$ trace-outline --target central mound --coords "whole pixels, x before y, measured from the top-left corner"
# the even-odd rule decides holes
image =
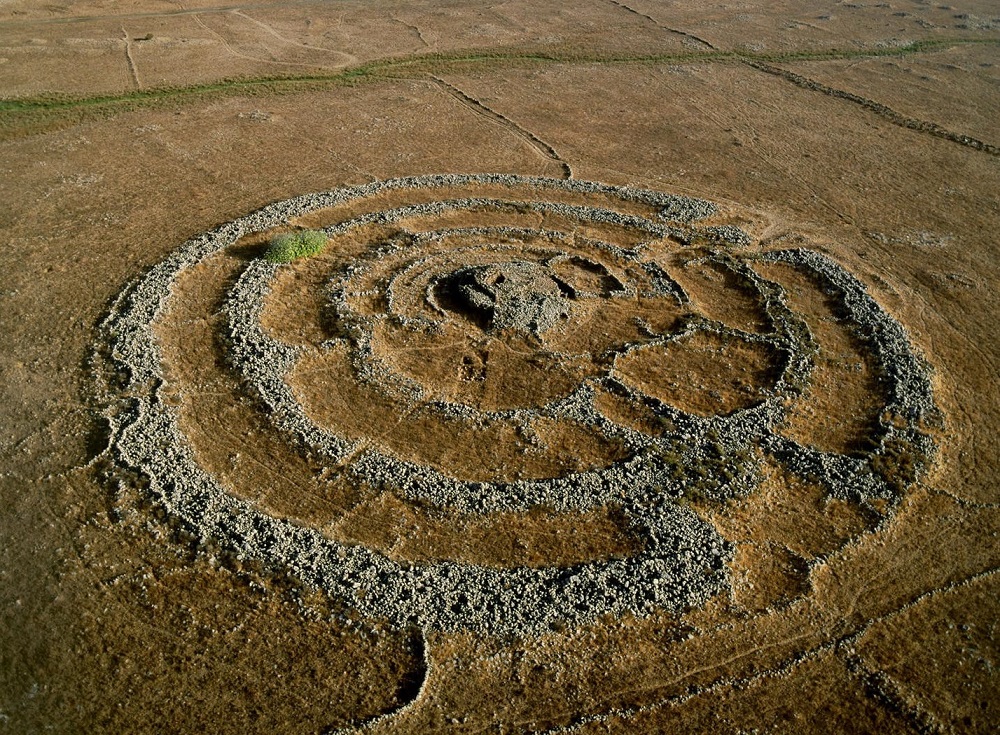
[[[439,302],[454,304],[461,313],[472,316],[476,322],[487,324],[494,331],[511,330],[536,335],[546,331],[570,315],[570,306],[568,299],[572,297],[572,289],[560,280],[550,268],[522,260],[502,263],[462,268],[440,280],[437,291]]]

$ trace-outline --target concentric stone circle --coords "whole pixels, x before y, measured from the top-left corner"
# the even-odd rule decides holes
[[[125,376],[108,398],[115,461],[148,477],[150,495],[174,518],[199,536],[212,539],[246,557],[289,572],[349,603],[366,616],[436,628],[524,634],[607,615],[640,614],[698,606],[727,587],[726,567],[733,549],[714,527],[679,501],[694,488],[716,501],[751,493],[757,477],[754,457],[770,455],[795,473],[820,481],[832,495],[858,502],[894,498],[901,490],[886,479],[880,460],[901,451],[929,457],[934,445],[922,425],[934,412],[928,369],[912,350],[904,329],[873,300],[861,282],[833,260],[812,250],[753,250],[751,237],[731,225],[698,225],[717,210],[708,202],[644,190],[585,182],[502,175],[453,175],[397,179],[285,200],[192,239],[123,291],[100,329],[108,353],[108,372]],[[197,462],[178,424],[176,409],[160,395],[164,377],[153,325],[172,297],[171,287],[180,274],[253,233],[269,231],[310,213],[391,193],[479,186],[500,187],[510,198],[453,198],[366,211],[325,228],[330,237],[352,236],[370,226],[397,227],[398,237],[379,240],[328,280],[326,304],[342,335],[330,342],[350,350],[356,379],[422,404],[439,414],[473,422],[530,422],[539,416],[586,425],[622,443],[626,457],[592,469],[533,479],[469,480],[352,439],[316,422],[290,386],[288,378],[305,348],[284,343],[261,326],[262,310],[280,266],[256,258],[246,265],[226,299],[228,360],[281,433],[349,476],[412,501],[467,513],[526,512],[540,506],[559,511],[617,506],[640,550],[632,556],[554,567],[503,569],[451,561],[406,565],[366,547],[335,542],[315,530],[272,515],[235,495]],[[878,365],[886,399],[882,421],[868,453],[841,454],[821,451],[790,440],[779,431],[788,404],[809,379],[815,345],[805,323],[789,307],[781,286],[759,275],[753,263],[784,263],[810,274],[841,307]],[[470,334],[517,335],[547,360],[590,359],[593,363],[573,388],[539,405],[487,408],[439,397],[377,350],[375,335],[398,329],[434,335],[454,323]],[[684,289],[650,253],[655,242],[700,249],[702,256],[748,285],[766,315],[768,329],[749,332],[691,312],[667,330],[639,322],[634,339],[572,354],[558,349],[558,337],[581,309],[607,308],[604,302],[641,296],[682,309],[689,303]],[[772,382],[748,405],[706,416],[679,408],[634,384],[627,365],[701,337],[765,347],[777,360]],[[660,418],[664,429],[652,435],[620,423],[600,410],[599,391],[642,406]],[[544,225],[452,227],[449,216],[529,212]],[[637,241],[620,243],[577,234],[576,228],[627,229]],[[374,292],[384,309],[360,311],[355,298]],[[442,225],[410,232],[406,222],[438,219]],[[596,199],[593,206],[557,200],[559,193]],[[627,210],[636,203],[658,213],[643,217]]]

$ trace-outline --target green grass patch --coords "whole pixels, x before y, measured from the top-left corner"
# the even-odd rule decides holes
[[[319,253],[324,249],[328,241],[328,237],[324,232],[316,230],[305,230],[299,232],[277,235],[272,239],[264,257],[267,261],[274,263],[289,263],[301,258],[310,257]]]

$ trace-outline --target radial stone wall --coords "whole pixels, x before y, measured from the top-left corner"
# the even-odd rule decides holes
[[[684,610],[726,590],[733,546],[687,502],[736,503],[754,491],[765,459],[824,486],[830,495],[853,503],[894,502],[934,448],[922,427],[934,410],[927,369],[912,350],[905,332],[870,296],[861,282],[829,257],[807,249],[765,250],[708,202],[655,192],[576,181],[483,175],[399,179],[282,201],[188,241],[120,294],[101,330],[111,382],[107,407],[115,462],[146,477],[151,497],[187,529],[244,557],[287,571],[374,618],[441,629],[467,628],[492,633],[530,633],[601,616]],[[277,436],[345,481],[425,507],[472,515],[613,509],[635,553],[562,565],[506,567],[444,559],[406,562],[272,512],[205,468],[182,430],[177,407],[163,397],[166,378],[155,327],[174,299],[179,277],[249,239],[324,213],[329,246],[312,267],[328,267],[317,322],[327,331],[324,341],[290,343],[263,323],[276,278],[302,264],[275,265],[259,257],[247,259],[223,296],[225,364]],[[416,411],[434,426],[459,427],[472,446],[493,427],[509,427],[526,440],[524,453],[572,453],[572,446],[547,447],[535,428],[565,426],[615,451],[544,476],[515,469],[492,474],[399,450],[376,436],[364,436],[304,400],[295,369],[306,360],[321,363],[342,354],[349,369],[336,377],[398,409],[401,423]],[[824,451],[783,431],[789,409],[809,386],[819,346],[781,284],[762,275],[775,264],[793,268],[835,304],[875,367],[882,404],[863,450]],[[706,314],[683,286],[685,268],[710,268],[757,315],[755,325]],[[706,366],[704,380],[740,390],[698,395],[699,374],[680,381],[661,377],[694,355]],[[403,359],[400,344],[434,356],[436,368]],[[624,420],[609,404],[633,406],[653,423]],[[510,354],[508,374],[498,378],[490,352]],[[915,469],[902,483],[892,472],[903,458]],[[754,355],[761,369],[749,371],[740,355]]]

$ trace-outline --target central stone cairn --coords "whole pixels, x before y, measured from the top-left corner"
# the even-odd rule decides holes
[[[902,465],[920,470],[934,447],[923,426],[935,414],[927,368],[913,352],[904,330],[870,297],[861,282],[828,257],[803,249],[763,251],[707,202],[650,191],[585,182],[493,175],[402,178],[283,201],[187,242],[122,293],[101,328],[110,386],[106,412],[113,431],[112,451],[118,464],[147,478],[150,497],[195,535],[229,547],[238,555],[290,573],[353,606],[361,615],[432,628],[527,634],[607,615],[640,614],[698,606],[728,588],[727,567],[734,550],[715,527],[686,506],[686,497],[738,502],[756,487],[760,457],[771,457],[791,472],[825,486],[830,495],[857,503],[896,502],[905,487],[891,472]],[[159,396],[165,378],[153,326],[170,303],[177,279],[251,235],[286,227],[305,214],[347,210],[325,233],[357,250],[328,281],[325,314],[335,336],[313,346],[283,341],[261,325],[265,301],[283,267],[255,259],[246,264],[225,298],[227,361],[281,436],[354,484],[388,492],[410,502],[466,514],[527,513],[541,506],[555,513],[613,507],[638,546],[635,554],[559,567],[500,568],[454,561],[407,563],[359,545],[337,542],[318,530],[272,514],[235,492],[198,462],[178,421],[177,408]],[[425,421],[465,423],[471,432],[506,423],[526,432],[536,421],[571,424],[622,446],[625,455],[591,467],[537,478],[472,480],[448,472],[446,466],[401,458],[374,435],[357,439],[316,421],[289,385],[289,376],[300,362],[346,355],[359,391],[370,391],[372,411],[382,398],[419,408]],[[865,452],[829,452],[794,441],[779,430],[812,371],[817,346],[805,323],[791,308],[782,286],[760,275],[760,267],[778,263],[809,277],[840,309],[877,367],[884,404]],[[405,339],[447,359],[450,349],[479,349],[484,340],[506,340],[544,366],[540,376],[561,369],[569,378],[531,405],[484,409],[474,401],[440,398],[418,362],[401,364],[393,339]],[[670,398],[679,388],[654,384],[659,370],[706,344],[762,357],[757,386],[733,404],[716,409],[677,407]],[[753,297],[762,322],[754,328],[736,326],[700,313],[662,255],[685,251],[687,262],[707,264]],[[651,428],[608,412],[608,401],[634,406],[655,419]],[[377,196],[403,197],[412,190],[425,202],[389,208],[364,207]],[[504,196],[454,196],[426,203],[426,193],[439,188],[454,193],[485,187]],[[550,230],[496,222],[527,214],[564,225]]]
[[[494,330],[513,330],[538,335],[570,316],[570,303],[567,298],[572,296],[572,289],[560,281],[550,269],[531,262],[514,261],[504,263],[462,268],[441,281],[442,294],[450,295],[452,301],[486,322]]]

